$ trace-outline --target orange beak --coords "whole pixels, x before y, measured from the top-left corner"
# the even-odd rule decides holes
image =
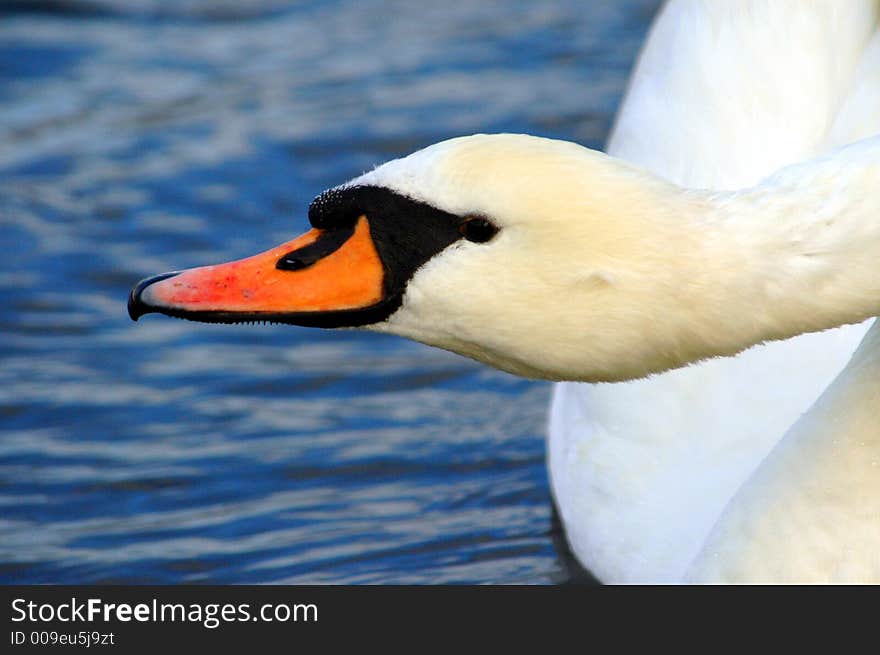
[[[224,264],[195,268],[148,278],[134,287],[129,298],[128,309],[133,321],[145,313],[154,312],[208,322],[239,322],[261,320],[330,327],[353,324],[352,312],[368,309],[382,302],[384,297],[384,267],[371,237],[368,219],[361,215],[352,229],[328,230],[313,229],[298,238],[248,258]]]

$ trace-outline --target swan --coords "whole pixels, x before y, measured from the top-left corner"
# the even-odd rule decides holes
[[[561,381],[554,394],[548,451],[552,486],[574,553],[605,581],[772,581],[818,577],[878,580],[876,490],[880,471],[870,465],[872,449],[880,451],[870,418],[878,338],[869,335],[838,378],[798,423],[794,422],[845,363],[866,326],[808,335],[807,347],[782,339],[864,321],[880,313],[880,277],[872,275],[880,249],[880,140],[840,122],[837,144],[823,134],[838,111],[871,118],[853,98],[870,98],[870,66],[858,67],[872,52],[877,7],[867,2],[857,20],[822,4],[786,33],[794,41],[802,37],[815,58],[833,50],[837,61],[821,94],[807,84],[790,100],[784,94],[785,65],[763,83],[765,109],[784,99],[797,107],[804,98],[822,106],[767,124],[751,146],[737,134],[708,143],[692,111],[715,108],[702,130],[720,129],[730,88],[697,86],[696,95],[655,110],[665,135],[650,139],[652,108],[676,67],[657,72],[682,30],[694,35],[693,49],[716,48],[724,31],[734,46],[778,15],[773,2],[741,22],[722,22],[718,6],[671,2],[660,15],[639,64],[606,155],[571,143],[523,135],[474,135],[445,141],[379,167],[318,196],[308,210],[312,231],[246,260],[152,276],[135,285],[128,300],[133,320],[149,312],[208,322],[260,321],[387,332],[453,351],[520,376]],[[838,449],[855,442],[864,475],[845,479],[847,457],[824,463],[829,440]],[[711,82],[730,59],[697,58]],[[759,406],[756,396],[777,382],[783,393]],[[717,402],[739,382],[745,387],[729,405]],[[706,108],[694,107],[701,93],[718,92]],[[804,356],[787,372],[779,364],[793,354]],[[800,551],[806,534],[815,536],[817,547]],[[798,132],[773,140],[774,129]],[[716,28],[710,39],[698,20]],[[755,425],[741,430],[751,409]],[[666,522],[663,509],[681,512]],[[732,85],[752,83],[740,74]],[[749,377],[750,359],[760,377]],[[817,49],[817,34],[829,41]]]

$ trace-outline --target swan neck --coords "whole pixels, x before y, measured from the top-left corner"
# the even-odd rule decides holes
[[[818,161],[787,168],[756,186],[743,191],[711,194],[709,215],[703,222],[706,234],[705,268],[716,276],[715,285],[719,292],[713,309],[726,327],[720,332],[731,339],[731,349],[739,350],[752,344],[862,321],[880,312],[880,193],[880,139],[872,139],[841,150]]]

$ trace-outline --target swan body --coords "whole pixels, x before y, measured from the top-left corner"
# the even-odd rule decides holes
[[[877,425],[877,413],[880,406],[880,324],[874,324],[845,368],[807,413],[800,418],[731,501],[684,578],[689,582],[862,583],[880,581],[880,432]]]
[[[877,583],[880,579],[880,434],[876,416],[880,407],[880,324],[875,321],[848,363],[820,397],[790,429],[732,499],[689,568],[685,580],[693,582]],[[875,32],[860,61],[852,89],[840,109],[830,131],[829,143],[846,142],[880,130],[880,30]]]
[[[843,368],[868,326],[867,322],[752,348],[734,357],[714,359],[652,377],[617,385],[556,384],[548,438],[548,461],[552,486],[574,552],[601,580],[623,582],[674,582],[682,580],[725,508],[768,453]],[[608,147],[608,153],[636,162],[675,182],[707,188],[733,188],[751,184],[781,166],[880,131],[880,46],[876,2],[822,3],[747,2],[731,4],[672,1],[660,12],[640,57]],[[775,581],[769,571],[788,555],[782,547],[761,550],[767,568],[751,581]],[[702,576],[690,572],[689,579],[714,579],[706,570]]]
[[[309,210],[312,232],[246,260],[170,273],[144,280],[132,290],[128,307],[133,319],[149,312],[218,323],[263,320],[324,327],[358,327],[396,334],[459,353],[524,377],[612,384],[558,385],[552,407],[549,460],[553,489],[575,553],[605,581],[737,578],[732,551],[749,561],[747,550],[737,548],[744,534],[765,534],[753,501],[780,482],[787,460],[756,475],[753,496],[743,495],[706,541],[719,515],[775,441],[843,366],[864,327],[810,336],[823,352],[787,342],[722,360],[756,344],[861,321],[880,313],[880,276],[875,275],[880,246],[880,138],[869,138],[815,157],[842,97],[860,78],[856,70],[871,34],[858,20],[796,23],[811,40],[830,31],[827,49],[841,59],[820,87],[802,92],[825,107],[799,123],[799,137],[786,137],[758,169],[747,167],[750,148],[731,143],[732,174],[726,179],[718,150],[705,142],[672,158],[675,129],[684,129],[687,107],[667,110],[666,143],[653,150],[645,139],[645,113],[636,111],[640,92],[650,99],[652,48],[679,4],[665,11],[643,57],[611,146],[633,163],[570,143],[521,135],[478,135],[449,140],[383,165],[318,197]],[[761,400],[755,371],[780,384],[782,395]],[[783,362],[797,354],[800,370],[782,374]],[[834,44],[858,36],[848,55]],[[781,164],[810,159],[774,172]]]

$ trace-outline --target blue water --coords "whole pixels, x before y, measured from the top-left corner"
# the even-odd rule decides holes
[[[250,0],[97,0],[34,2],[0,4],[0,428],[0,583],[344,582],[349,583],[554,583],[568,580],[568,569],[554,544],[544,452],[544,428],[550,385],[511,377],[448,353],[382,335],[278,326],[206,326],[151,315],[134,324],[126,316],[125,299],[132,283],[151,273],[240,258],[307,230],[306,209],[312,197],[376,164],[451,136],[483,131],[529,132],[601,147],[656,3],[652,0],[609,2],[361,2]]]

